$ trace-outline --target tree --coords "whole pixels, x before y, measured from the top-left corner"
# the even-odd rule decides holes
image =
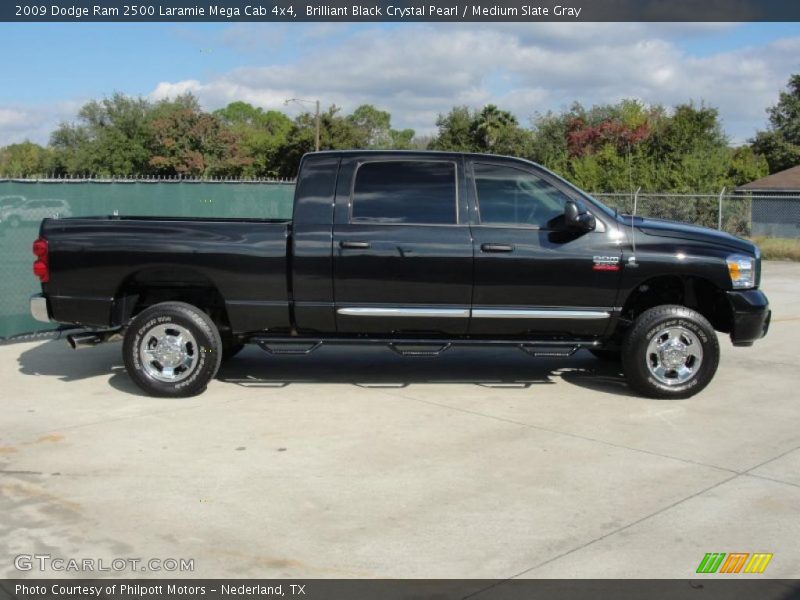
[[[391,116],[389,112],[380,110],[369,104],[365,104],[356,108],[348,118],[360,133],[361,137],[354,148],[380,149],[405,149],[409,148],[415,133],[413,129],[395,130],[391,128]]]
[[[769,117],[769,126],[767,130],[758,132],[752,143],[753,150],[766,158],[769,166],[769,172],[774,173],[800,164],[800,74],[795,74],[790,77],[786,91],[781,91],[777,104],[767,109]]]
[[[246,176],[267,177],[275,177],[279,175],[280,151],[285,144],[292,127],[292,121],[283,113],[271,110],[267,111],[244,102],[235,102],[214,112],[214,116],[240,138],[243,152],[252,160],[251,164],[244,167],[243,172]]]
[[[252,164],[252,159],[243,152],[237,134],[225,127],[218,117],[202,111],[194,96],[180,96],[173,100],[160,102],[154,109],[148,125],[153,139],[149,164],[157,173],[195,177],[214,176],[240,176],[245,168]]]
[[[9,145],[0,149],[0,175],[27,177],[46,174],[51,168],[52,154],[50,150],[32,142],[26,141],[21,143]]]
[[[407,128],[402,130],[390,130],[391,140],[391,145],[392,149],[405,150],[411,149],[416,147],[415,133],[414,129]],[[423,148],[428,144],[423,144]]]
[[[500,154],[520,156],[528,156],[530,149],[530,133],[521,128],[515,116],[508,111],[502,110],[495,105],[489,104],[484,107],[472,124],[472,136],[479,151]]]
[[[391,124],[391,116],[388,112],[379,110],[371,105],[361,105],[355,109],[348,119],[360,133],[362,137],[359,141],[357,147],[362,148],[370,148],[379,149],[392,147]]]
[[[55,154],[57,171],[75,174],[93,174],[106,176],[123,175],[146,172],[150,155],[149,147],[152,141],[152,132],[148,124],[151,105],[146,99],[129,97],[116,92],[111,98],[88,102],[78,112],[78,124],[62,123],[50,138]]]
[[[437,119],[436,124],[439,132],[430,145],[430,149],[466,152],[472,152],[477,151],[473,136],[472,128],[477,116],[468,106],[458,106],[453,108],[446,115],[440,114]]]
[[[471,111],[467,106],[454,107],[447,115],[439,115],[437,120],[438,134],[430,145],[431,149],[470,152],[483,152],[521,156],[526,156],[530,151],[530,134],[519,126],[516,118],[509,112],[490,104],[485,106],[480,112]]]
[[[413,147],[414,129],[397,130],[391,129],[391,114],[369,105],[360,105],[349,115],[343,115],[340,108],[334,105],[320,114],[320,150],[347,149],[401,149]],[[303,154],[314,151],[316,116],[305,111],[297,117],[279,153],[280,157],[279,172],[281,176],[292,177],[296,174],[299,162]]]

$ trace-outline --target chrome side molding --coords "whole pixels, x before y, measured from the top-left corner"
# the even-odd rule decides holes
[[[585,320],[606,319],[611,316],[610,311],[600,310],[577,310],[519,309],[472,309],[472,317],[477,318],[508,319],[574,319]]]
[[[338,309],[336,313],[349,316],[392,317],[415,317],[468,318],[470,315],[470,309],[438,308],[411,308],[389,307],[348,307]]]
[[[440,308],[366,307],[347,307],[336,310],[338,314],[349,316],[374,317],[400,317],[467,318],[514,319],[572,319],[587,320],[608,319],[612,315],[610,310],[571,309],[567,310],[553,309],[480,309]]]

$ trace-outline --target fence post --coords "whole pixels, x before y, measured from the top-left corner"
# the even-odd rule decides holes
[[[638,201],[638,197],[641,189],[641,185],[640,187],[638,187],[634,193],[634,196],[633,201],[634,199],[633,207],[632,216],[635,216],[637,213]]]
[[[719,194],[718,201],[718,230],[720,231],[722,230],[723,210],[723,197],[727,187],[723,187]]]

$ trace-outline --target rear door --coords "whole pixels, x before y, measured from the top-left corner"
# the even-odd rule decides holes
[[[414,335],[465,334],[468,328],[472,285],[472,242],[462,192],[464,184],[463,161],[460,157],[410,158],[392,156],[361,159],[342,162],[337,190],[333,243],[334,265],[334,292],[338,332]]]
[[[475,284],[470,332],[477,334],[580,337],[602,335],[613,313],[619,280],[621,251],[615,228],[596,210],[597,229],[584,233],[569,232],[563,225],[564,206],[568,200],[580,200],[576,192],[545,171],[524,163],[514,163],[488,158],[471,162],[477,217],[472,227],[475,257]]]

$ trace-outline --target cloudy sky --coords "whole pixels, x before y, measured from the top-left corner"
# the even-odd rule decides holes
[[[775,102],[791,73],[800,72],[800,26],[795,23],[727,24],[674,23],[426,24],[0,24],[0,52],[4,58],[3,84],[0,88],[0,146],[26,139],[44,143],[58,122],[72,119],[83,102],[118,92],[160,98],[191,90],[209,110],[239,99],[267,108],[296,111],[300,108],[282,106],[289,97],[317,98],[348,110],[367,102],[392,112],[394,127],[411,127],[423,134],[434,131],[436,115],[459,103],[479,107],[491,102],[513,111],[524,125],[538,112],[562,109],[576,100],[588,105],[635,97],[647,103],[671,105],[692,100],[719,107],[725,129],[734,142],[743,142],[766,124],[765,108]]]

